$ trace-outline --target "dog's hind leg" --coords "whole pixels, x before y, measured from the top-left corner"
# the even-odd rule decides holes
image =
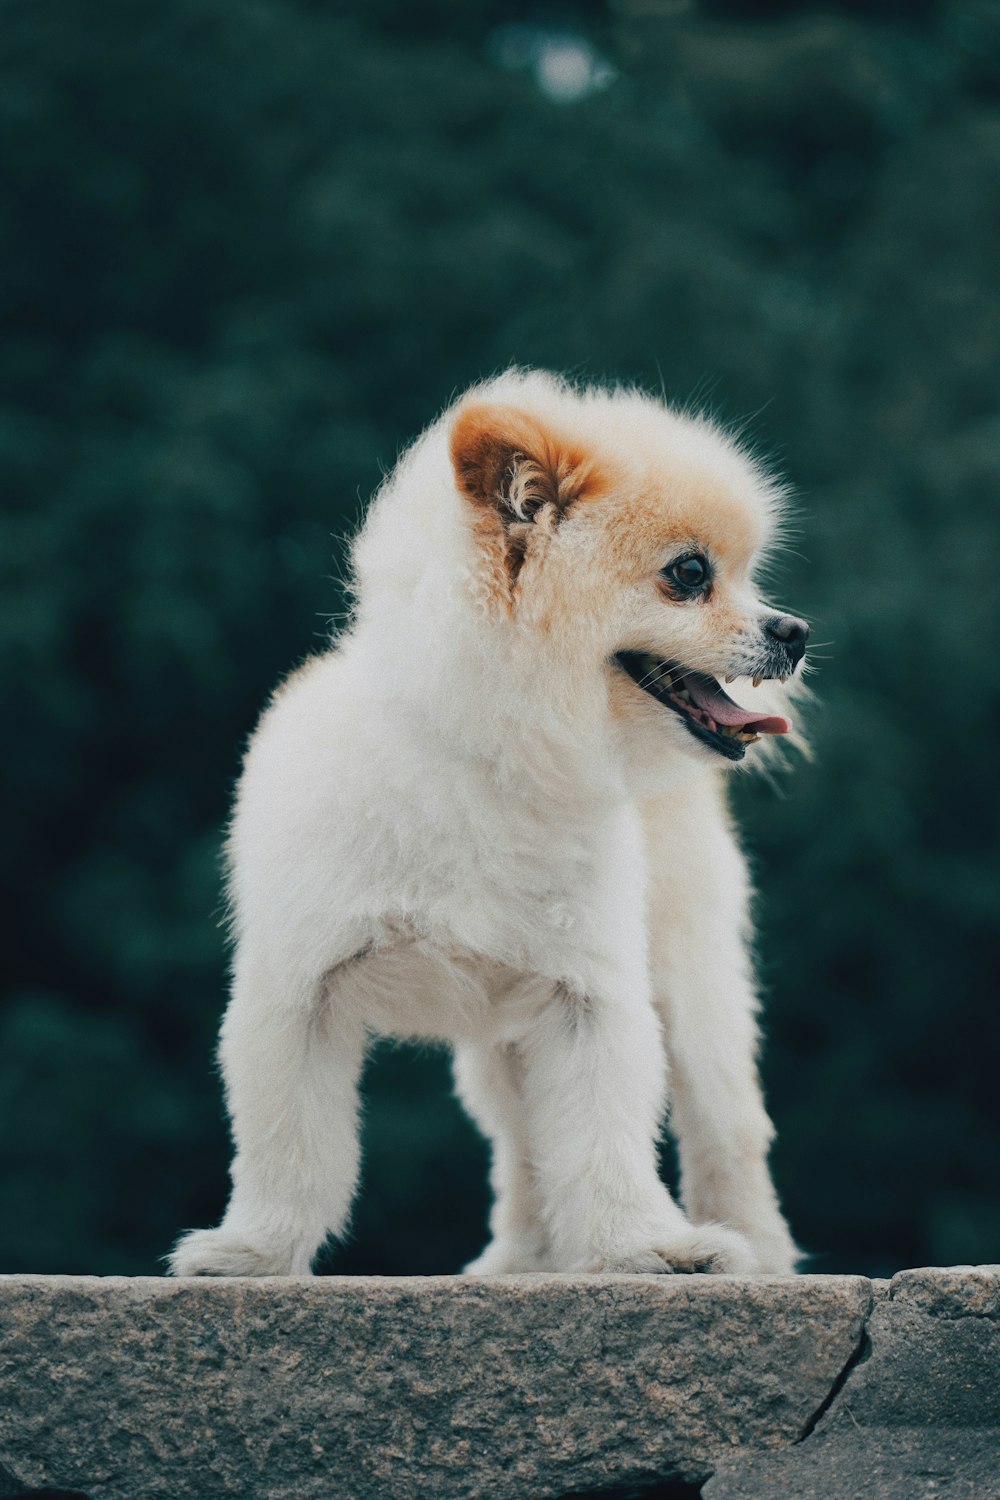
[[[454,1072],[457,1092],[467,1111],[491,1144],[491,1183],[495,1197],[490,1217],[491,1241],[475,1260],[465,1267],[465,1274],[485,1275],[544,1270],[550,1267],[548,1243],[540,1215],[534,1168],[531,1164],[522,1091],[522,1063],[514,1045],[462,1042],[455,1047]]]
[[[220,1053],[236,1151],[232,1167],[232,1194],[219,1228],[191,1231],[182,1237],[169,1260],[174,1275],[268,1275],[309,1274],[314,1255],[328,1234],[340,1234],[346,1225],[358,1173],[358,1081],[364,1054],[364,1030],[341,986],[318,983],[279,984],[259,957],[237,956],[233,994],[222,1029]],[[355,963],[342,966],[348,980]]]
[[[741,1231],[751,1241],[762,1272],[792,1274],[799,1255],[780,1209],[768,1166],[768,1152],[774,1133],[762,1096],[756,1062],[758,1042],[757,1001],[750,953],[749,888],[744,862],[714,786],[688,786],[682,807],[672,797],[645,807],[652,864],[650,925],[652,974],[656,1003],[664,1023],[671,1082],[670,1126],[679,1146],[682,1203],[694,1222],[721,1221]]]

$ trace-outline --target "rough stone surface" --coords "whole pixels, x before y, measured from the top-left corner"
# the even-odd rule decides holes
[[[1000,1266],[907,1270],[877,1288],[862,1347],[843,1384],[810,1435],[780,1452],[723,1459],[704,1491],[705,1500],[857,1500],[921,1500],[924,1496],[1000,1500]]]
[[[862,1341],[873,1292],[864,1278],[588,1277],[539,1276],[496,1280],[346,1278],[177,1282],[153,1279],[0,1277],[0,1460],[21,1482],[78,1488],[96,1500],[219,1500],[230,1495],[265,1500],[365,1500],[390,1496],[522,1500],[678,1478],[701,1481],[729,1454],[790,1446],[807,1430]],[[931,1322],[919,1283],[909,1284],[912,1317]]]
[[[888,1283],[829,1277],[745,1281],[719,1277],[530,1277],[485,1281],[452,1278],[205,1281],[0,1277],[0,1496],[34,1483],[74,1488],[94,1500],[216,1500],[235,1495],[261,1500],[363,1500],[399,1495],[464,1500],[527,1500],[596,1491],[621,1497],[674,1479],[704,1485],[704,1500],[1000,1500],[1000,1267],[907,1270]]]

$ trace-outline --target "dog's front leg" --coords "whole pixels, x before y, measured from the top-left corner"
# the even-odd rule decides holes
[[[753,1271],[757,1263],[741,1235],[719,1225],[692,1226],[658,1177],[656,1143],[664,1105],[665,1065],[660,1029],[650,999],[626,970],[605,977],[582,993],[559,984],[520,1044],[523,1067],[522,1092],[541,1212],[550,1239],[552,1268],[561,1271],[669,1272],[674,1271]]]
[[[763,1272],[791,1275],[799,1256],[778,1202],[767,1162],[774,1131],[763,1100],[756,1063],[758,1006],[749,947],[749,887],[745,864],[714,784],[688,787],[682,804],[671,798],[651,803],[644,809],[651,866],[651,952],[655,1000],[664,1022],[671,1083],[670,1127],[678,1140],[682,1202],[693,1221],[722,1220],[747,1235]]]

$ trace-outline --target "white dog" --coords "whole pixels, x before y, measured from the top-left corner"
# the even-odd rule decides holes
[[[767,1170],[772,1129],[758,1087],[747,875],[726,808],[724,775],[759,737],[788,733],[780,686],[802,663],[808,627],[759,601],[753,573],[776,527],[781,493],[742,448],[715,427],[630,390],[577,389],[547,374],[510,372],[465,394],[406,453],[374,502],[354,549],[357,615],[341,641],[288,678],[266,711],[249,747],[230,838],[231,896],[236,942],[232,997],[222,1029],[221,1054],[235,1145],[231,1200],[220,1227],[186,1233],[171,1256],[176,1275],[305,1274],[325,1236],[344,1232],[358,1176],[358,1080],[370,1036],[439,1038],[453,1045],[459,1095],[493,1144],[492,1240],[468,1271],[792,1272],[797,1257]],[[669,1094],[679,1144],[683,1209],[658,1178],[657,1143]],[[718,683],[737,679],[740,708]]]

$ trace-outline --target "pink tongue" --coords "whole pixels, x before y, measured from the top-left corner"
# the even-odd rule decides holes
[[[684,683],[693,702],[711,716],[717,724],[751,729],[758,734],[786,735],[791,729],[789,720],[779,716],[755,717],[752,711],[742,709],[728,697],[719,685],[712,680],[699,674],[690,673]]]

